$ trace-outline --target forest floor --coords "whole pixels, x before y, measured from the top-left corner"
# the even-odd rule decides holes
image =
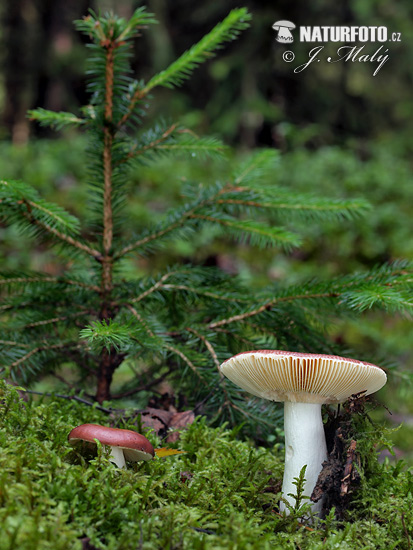
[[[360,453],[355,462],[358,482],[350,488],[347,508],[339,513],[333,507],[324,519],[308,522],[303,518],[309,504],[287,516],[280,515],[278,509],[283,468],[283,448],[279,443],[271,449],[256,447],[252,441],[238,439],[238,430],[208,427],[205,418],[198,418],[184,429],[176,442],[166,444],[185,452],[178,455],[155,459],[149,462],[129,464],[126,470],[116,469],[108,459],[108,453],[100,449],[97,455],[86,459],[68,445],[67,435],[74,426],[87,422],[113,425],[113,418],[93,407],[71,400],[48,398],[24,400],[16,389],[0,382],[0,549],[39,550],[75,550],[238,549],[356,549],[367,548],[407,550],[411,548],[413,528],[413,471],[400,462],[377,461],[383,434],[360,417],[358,423]],[[156,448],[164,444],[152,429],[147,434]],[[117,426],[136,429],[136,415],[133,423],[117,418]]]

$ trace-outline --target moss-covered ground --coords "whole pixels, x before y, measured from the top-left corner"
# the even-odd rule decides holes
[[[342,522],[334,519],[334,509],[324,521],[306,525],[300,517],[302,511],[285,518],[278,514],[279,489],[283,470],[283,451],[280,446],[270,449],[256,448],[252,442],[238,440],[236,431],[208,427],[203,419],[199,419],[184,432],[176,445],[187,453],[145,463],[129,464],[127,470],[118,470],[108,460],[107,454],[101,449],[96,457],[85,460],[67,445],[67,434],[76,425],[87,422],[109,424],[111,418],[93,408],[71,401],[52,399],[24,402],[15,389],[0,382],[0,549],[38,550],[153,549],[291,549],[411,549],[413,542],[413,472],[402,465],[377,462],[374,440],[380,433],[364,420],[359,420],[361,459],[360,465],[361,481]],[[156,436],[149,435],[154,445],[161,445]]]

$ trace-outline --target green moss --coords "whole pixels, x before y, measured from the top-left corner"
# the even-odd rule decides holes
[[[95,409],[70,401],[50,399],[36,402],[23,402],[16,390],[0,383],[0,549],[39,550],[80,550],[87,545],[81,541],[88,539],[89,548],[95,547],[103,550],[208,549],[315,549],[409,548],[408,533],[413,532],[413,471],[403,469],[402,465],[379,464],[375,458],[374,445],[381,437],[377,429],[372,429],[358,416],[358,433],[367,435],[360,445],[362,452],[361,485],[348,512],[348,521],[339,523],[334,518],[334,511],[319,525],[303,526],[299,515],[283,518],[277,514],[279,495],[277,491],[283,470],[283,450],[277,446],[272,449],[257,448],[250,442],[238,440],[236,432],[207,426],[204,419],[198,419],[183,435],[178,445],[187,454],[131,465],[123,472],[114,468],[101,448],[97,456],[87,461],[67,445],[67,434],[75,425],[85,422],[109,423],[110,419]],[[156,436],[148,434],[153,443],[159,445]]]

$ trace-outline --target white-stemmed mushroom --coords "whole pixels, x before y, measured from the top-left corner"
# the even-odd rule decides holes
[[[294,39],[290,31],[296,27],[291,21],[282,20],[284,21],[278,21],[273,24],[272,28],[278,32],[276,39],[279,43],[286,44],[292,43]]]
[[[71,445],[75,446],[81,442],[87,442],[91,444],[96,444],[95,440],[97,440],[104,446],[109,446],[111,450],[110,461],[116,464],[120,468],[126,468],[126,464],[125,460],[136,461],[144,461],[153,460],[155,453],[153,446],[145,436],[131,430],[114,428],[93,424],[84,424],[75,428],[69,433],[68,440]]]
[[[386,382],[386,374],[382,369],[374,365],[356,360],[334,356],[273,350],[258,350],[238,354],[224,362],[220,368],[222,373],[241,388],[256,396],[275,401],[284,402],[285,460],[285,466],[282,490],[284,499],[292,505],[294,501],[288,494],[296,494],[294,478],[298,477],[303,466],[306,465],[304,495],[311,496],[324,462],[327,458],[326,444],[321,412],[321,405],[343,402],[352,395],[363,392],[368,395],[380,389]],[[320,514],[322,509],[322,501],[313,504],[312,509],[315,514]],[[285,505],[281,503],[279,510],[289,512]]]

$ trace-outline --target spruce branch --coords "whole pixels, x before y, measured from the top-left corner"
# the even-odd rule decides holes
[[[65,348],[75,348],[79,349],[83,347],[82,345],[77,342],[62,342],[55,344],[50,344],[40,345],[32,349],[24,355],[9,365],[4,367],[0,368],[0,374],[5,373],[7,377],[15,368],[24,363],[34,355],[40,352],[46,351],[50,351]]]
[[[86,253],[91,256],[98,261],[101,261],[101,255],[99,251],[80,241],[55,229],[47,224],[40,221],[31,216],[29,213],[24,213],[24,215],[28,220],[31,223],[35,225],[49,233],[58,240],[62,242],[70,245],[76,249]]]
[[[245,220],[236,220],[226,217],[211,216],[193,213],[189,217],[193,219],[197,219],[209,222],[223,226],[231,234],[232,234],[242,242],[249,241],[252,246],[257,246],[261,248],[278,245],[288,249],[294,247],[298,247],[301,241],[299,237],[293,233],[277,227],[270,227],[262,223]]]
[[[236,205],[236,206],[270,210],[285,216],[300,216],[306,218],[318,219],[322,216],[326,219],[351,219],[361,215],[371,209],[370,204],[361,199],[344,200],[338,199],[332,199],[301,195],[292,196],[286,196],[285,190],[276,187],[271,189],[271,198],[267,198],[265,190],[261,189],[261,195],[258,200],[251,200],[239,198],[232,198],[228,197],[217,200],[218,204]],[[249,194],[255,191],[252,189],[245,188],[239,191],[239,195],[242,191]]]
[[[46,126],[60,130],[69,126],[74,126],[78,127],[87,123],[87,119],[80,118],[71,113],[65,112],[56,112],[40,108],[28,111],[28,116],[31,121],[37,121],[42,126]]]
[[[118,352],[128,347],[133,338],[131,326],[127,324],[122,324],[111,319],[107,322],[104,318],[102,321],[96,321],[81,330],[79,334],[80,338],[86,339],[93,350],[100,352],[104,347],[109,353],[112,349]]]
[[[63,285],[73,286],[86,289],[96,292],[100,292],[100,288],[96,285],[92,285],[71,279],[68,279],[64,277],[53,277],[45,276],[40,273],[29,276],[15,276],[14,272],[10,274],[2,273],[0,271],[0,277],[5,277],[0,279],[0,286],[27,285],[49,283],[60,286]]]
[[[277,151],[270,149],[263,149],[254,153],[247,158],[247,160],[241,163],[232,176],[235,186],[248,185],[253,184],[257,181],[261,181],[265,176],[273,174],[276,168],[276,164],[279,158],[279,155]]]
[[[217,354],[213,346],[209,340],[203,335],[201,334],[196,330],[190,327],[186,328],[187,331],[193,334],[202,341],[210,354],[217,369],[219,373],[221,378],[223,379],[223,375],[220,371],[220,363],[218,359]]]
[[[84,310],[86,311],[72,313],[68,315],[61,316],[34,322],[25,324],[24,327],[25,329],[30,328],[34,328],[43,326],[51,324],[57,324],[67,320],[79,317],[83,317],[92,313],[91,311]]]
[[[364,311],[374,306],[398,310],[412,309],[413,305],[411,298],[411,288],[401,289],[392,286],[397,283],[402,284],[409,276],[405,268],[407,264],[387,265],[378,270],[373,270],[368,274],[357,274],[350,276],[341,277],[325,282],[314,282],[303,286],[291,287],[265,302],[258,307],[217,321],[209,324],[208,328],[213,329],[234,323],[240,322],[269,310],[278,304],[299,301],[316,301],[326,299],[335,299],[338,306]],[[271,289],[270,293],[273,297],[278,292]]]
[[[210,59],[214,56],[214,52],[222,47],[223,43],[234,40],[242,30],[248,28],[251,17],[245,8],[232,10],[228,16],[194,46],[174,62],[166,69],[152,78],[141,92],[142,96],[147,95],[154,87],[161,86],[172,88],[181,85],[184,80],[188,79],[195,68],[202,63]]]
[[[129,304],[126,304],[126,306],[133,315],[139,322],[146,331],[150,338],[155,338],[155,334],[150,328],[147,323],[143,318],[133,306]]]
[[[266,310],[270,309],[276,302],[276,300],[272,300],[268,302],[253,310],[249,311],[220,320],[209,324],[208,327],[210,329],[215,329],[235,322],[239,322],[251,317],[258,315]]]
[[[12,276],[9,278],[0,279],[0,285],[7,285],[7,286],[15,284],[21,284],[26,285],[34,283],[46,283],[48,282],[56,284],[58,280],[56,277],[48,277],[40,275],[39,276],[29,277],[14,277]],[[0,275],[4,276],[4,272]]]
[[[40,198],[35,190],[27,184],[10,180],[8,181],[0,180],[0,213],[12,223],[16,223],[21,225],[25,219],[28,224],[23,226],[26,230],[29,226],[39,228],[48,234],[56,238],[61,242],[65,243],[92,256],[96,259],[100,258],[100,253],[84,242],[74,237],[79,234],[79,221],[73,215],[69,214],[62,208],[56,205],[47,202]]]
[[[172,154],[176,155],[180,154],[189,155],[200,159],[210,157],[220,157],[226,152],[227,148],[221,141],[214,137],[199,137],[195,135],[187,129],[181,128],[176,124],[172,124],[168,128],[156,129],[146,133],[139,142],[132,145],[126,155],[119,162],[120,165],[131,160],[136,160],[142,162],[146,161],[157,160],[160,155]]]
[[[27,348],[32,347],[31,344],[25,344],[17,341],[1,340],[0,341],[0,346],[7,346],[14,347]]]
[[[162,287],[165,287],[164,282],[168,279],[173,276],[178,272],[176,271],[170,271],[165,274],[154,284],[149,288],[136,297],[131,299],[129,302],[132,303],[137,303],[144,299],[151,294],[157,290]]]
[[[241,298],[240,296],[229,296],[224,294],[220,294],[216,292],[213,292],[199,288],[187,286],[188,285],[168,284],[162,284],[157,288],[161,288],[167,290],[179,290],[202,296],[216,300],[221,300],[225,302],[241,303],[245,302],[249,302],[249,300],[245,298]]]
[[[74,234],[78,234],[80,225],[79,220],[67,212],[61,207],[51,203],[47,202],[40,198],[36,190],[30,186],[22,182],[11,180],[6,181],[0,180],[0,203],[3,210],[7,215],[7,209],[16,210],[26,209],[30,213],[37,219],[47,222],[48,225],[61,231],[69,231]]]
[[[126,246],[117,253],[115,254],[114,259],[117,260],[135,250],[143,247],[169,234],[175,230],[182,227],[185,223],[197,210],[197,206],[192,207],[192,204],[189,208],[181,210],[174,214],[172,221],[167,220],[167,222],[160,225],[159,229],[149,233],[144,237],[133,242]]]
[[[139,34],[139,29],[146,28],[150,24],[156,24],[157,22],[153,14],[146,11],[146,7],[138,7],[131,16],[128,21],[112,12],[103,17],[98,16],[91,8],[89,14],[81,19],[74,22],[76,29],[87,36],[97,45],[103,48],[108,45],[108,40],[112,40],[115,45],[119,47],[126,41],[133,39]]]
[[[147,96],[152,89],[158,86],[173,88],[182,84],[183,81],[189,78],[195,68],[202,63],[212,58],[216,50],[222,47],[223,43],[234,40],[242,30],[248,28],[251,17],[245,8],[231,10],[229,15],[199,42],[187,51],[166,69],[154,77],[143,87],[138,88],[131,99],[129,108],[121,120],[119,126],[124,125],[132,113],[137,103]]]
[[[124,163],[133,158],[143,155],[149,151],[159,148],[162,143],[169,138],[169,137],[175,130],[178,124],[174,123],[168,128],[164,130],[160,137],[151,141],[145,145],[141,146],[137,145],[137,144],[133,146],[124,159],[121,160],[120,163]]]
[[[255,415],[244,408],[241,407],[230,401],[228,401],[227,404],[228,407],[231,407],[239,412],[245,417],[252,419],[260,424],[263,423],[272,428],[273,427],[273,423],[258,415]]]
[[[185,353],[181,350],[174,346],[166,342],[162,342],[160,346],[165,349],[180,357],[190,368],[198,378],[202,379],[202,378],[195,366]],[[142,325],[145,329],[151,338],[156,336],[148,326],[146,322],[133,306],[127,305],[126,307],[130,310],[135,317]]]
[[[149,233],[140,239],[126,246],[115,255],[116,260],[138,248],[142,248],[156,241],[185,226],[189,220],[198,220],[225,227],[230,234],[241,240],[249,239],[252,245],[256,245],[262,247],[279,245],[288,248],[299,246],[300,238],[291,232],[279,227],[270,227],[258,221],[239,220],[214,209],[220,197],[230,192],[237,192],[238,188],[229,184],[210,189],[187,206],[174,212],[172,216],[160,225],[157,230]],[[213,214],[208,213],[213,209]]]
[[[164,348],[176,355],[180,357],[184,362],[193,372],[196,376],[198,378],[203,381],[203,378],[198,371],[196,367],[186,354],[181,350],[176,347],[169,344],[164,344]]]
[[[221,143],[221,141],[214,137],[204,137],[200,138],[186,135],[187,136],[178,136],[179,139],[172,143],[160,144],[157,148],[158,151],[162,153],[189,154],[193,157],[197,157],[200,159],[206,158],[209,156],[215,156],[219,157],[229,149]]]

